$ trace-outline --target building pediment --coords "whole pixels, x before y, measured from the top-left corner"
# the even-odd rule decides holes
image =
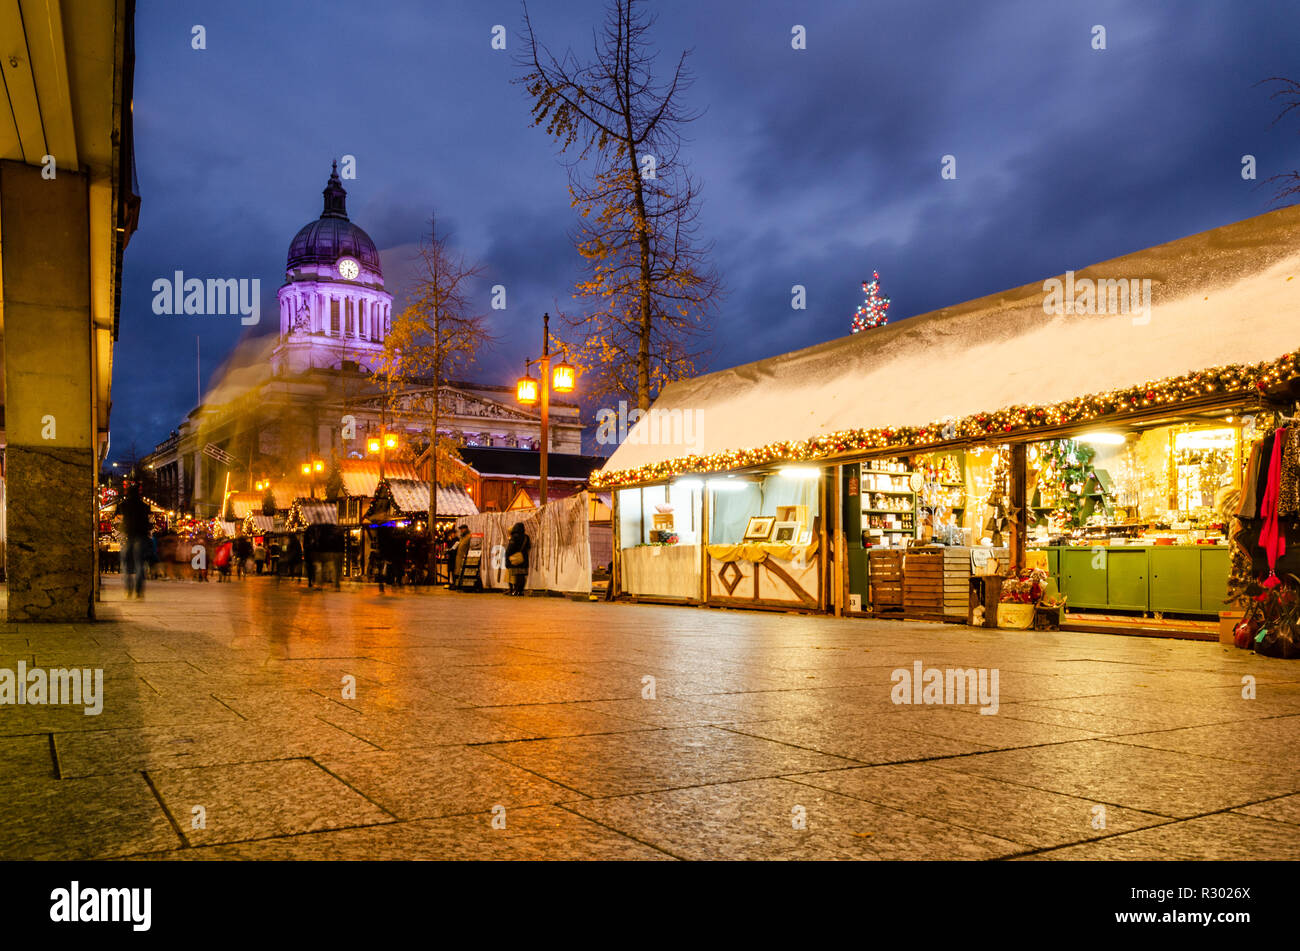
[[[451,387],[443,387],[441,391],[441,407],[444,413],[451,415],[510,421],[537,422],[538,416],[516,407],[468,393]]]
[[[504,422],[531,423],[535,425],[538,421],[538,417],[521,409],[465,392],[453,387],[441,387],[439,413],[444,418],[457,417]],[[428,409],[427,397],[428,389],[405,392],[395,397],[391,405],[394,411],[400,414],[409,413],[426,413]],[[380,395],[365,400],[363,405],[379,409],[385,402]]]

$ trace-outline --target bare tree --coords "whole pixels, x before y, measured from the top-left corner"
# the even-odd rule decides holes
[[[406,390],[405,396],[423,405],[430,417],[429,571],[432,578],[436,557],[433,534],[438,511],[437,494],[439,456],[456,458],[454,448],[439,440],[440,390],[443,382],[477,359],[478,352],[495,341],[486,326],[487,317],[473,306],[470,299],[471,284],[484,273],[483,264],[470,262],[463,254],[453,251],[449,235],[439,233],[436,216],[431,216],[428,235],[422,238],[418,259],[420,268],[411,303],[394,318],[377,366],[387,406],[397,397],[400,384],[427,379],[431,386]]]
[[[1300,108],[1300,82],[1285,77],[1269,77],[1255,85],[1272,86],[1273,90],[1269,99],[1280,100],[1282,107],[1271,124],[1276,125],[1293,111]],[[1300,196],[1300,171],[1293,170],[1268,177],[1264,182],[1273,183],[1277,189],[1273,200],[1275,204],[1291,203],[1295,196]]]
[[[641,0],[609,0],[602,31],[593,38],[592,59],[583,64],[571,52],[557,58],[539,40],[524,5],[526,51],[521,60],[522,83],[532,98],[534,125],[543,126],[568,155],[570,197],[582,220],[574,242],[589,267],[588,279],[578,284],[575,295],[595,308],[572,322],[584,333],[583,362],[596,369],[597,386],[604,391],[634,394],[638,406],[645,410],[663,382],[691,373],[699,353],[691,347],[706,315],[715,310],[722,293],[721,281],[709,261],[711,247],[697,243],[698,188],[679,159],[683,126],[700,117],[679,103],[691,82],[684,51],[666,81],[655,80],[656,53],[648,37],[655,19],[640,11]],[[582,162],[591,158],[590,173]]]

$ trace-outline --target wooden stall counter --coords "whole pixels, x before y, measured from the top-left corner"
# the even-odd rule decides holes
[[[818,556],[818,539],[807,545],[793,545],[769,542],[708,545],[707,603],[723,606],[737,606],[816,610],[821,607],[818,595],[821,589],[821,560]]]
[[[621,550],[621,589],[624,594],[635,598],[685,600],[698,603],[700,598],[700,570],[701,550],[699,545],[642,545]]]

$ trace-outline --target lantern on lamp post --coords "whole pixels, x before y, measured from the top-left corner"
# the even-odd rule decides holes
[[[367,454],[378,455],[379,459],[379,472],[378,481],[382,482],[385,477],[385,469],[386,457],[389,451],[394,451],[399,447],[400,441],[397,433],[390,432],[383,432],[378,436],[372,436],[367,439]]]
[[[543,350],[541,358],[525,361],[525,375],[518,380],[516,386],[516,398],[521,405],[531,406],[540,403],[539,488],[539,505],[545,505],[547,501],[547,487],[549,444],[549,412],[550,392],[571,393],[576,387],[577,370],[568,360],[567,348],[561,343],[563,358],[552,367],[551,360],[549,326],[549,313],[543,315]],[[535,363],[539,365],[540,379],[531,376],[528,369]]]
[[[324,467],[323,461],[319,460],[312,460],[301,464],[301,470],[302,474],[309,477],[309,492],[310,498],[315,499],[315,493],[316,475],[322,472]]]

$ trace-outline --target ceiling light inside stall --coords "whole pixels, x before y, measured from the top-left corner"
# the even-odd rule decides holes
[[[1094,445],[1121,445],[1126,441],[1126,437],[1122,433],[1108,432],[1093,432],[1082,434],[1077,437],[1077,441]]]

